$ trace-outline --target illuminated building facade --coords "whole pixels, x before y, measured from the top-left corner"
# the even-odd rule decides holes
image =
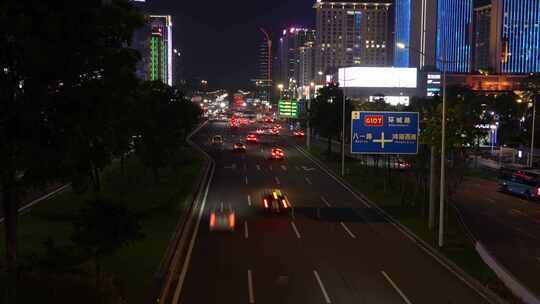
[[[279,52],[280,64],[280,83],[283,84],[286,90],[293,90],[302,85],[300,82],[303,75],[303,71],[301,67],[301,60],[306,58],[302,56],[306,46],[313,45],[316,39],[316,34],[315,30],[303,28],[297,28],[293,27],[288,29],[283,30],[283,34],[280,40]]]
[[[381,0],[377,1],[335,1],[319,0],[315,3],[317,36],[316,69],[319,77],[317,81],[322,81],[322,74],[326,74],[344,66],[387,66],[392,64],[393,40],[391,36],[392,29],[391,14],[392,1]]]
[[[172,24],[170,15],[150,15],[148,19],[150,30],[150,38],[148,42],[149,46],[148,48],[149,56],[147,66],[147,79],[153,81],[159,80],[169,85],[173,85],[173,61],[172,34]]]
[[[492,27],[494,32],[491,36],[492,50],[493,54],[492,65],[495,69],[497,73],[512,74],[518,74],[540,72],[540,2],[537,0],[492,0]]]
[[[467,73],[471,71],[471,58],[472,54],[471,49],[472,24],[473,10],[473,0],[439,0],[437,11],[437,58],[445,58],[447,62],[447,71],[453,73]],[[439,70],[443,70],[443,65],[442,61],[437,61],[437,66]]]
[[[425,67],[434,67],[436,60],[436,47],[437,9],[437,1],[431,0],[395,0],[395,22],[395,42],[407,46],[407,48],[400,48],[394,45],[394,66],[399,67],[415,67],[421,69]]]

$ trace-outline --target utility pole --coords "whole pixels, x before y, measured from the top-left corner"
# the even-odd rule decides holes
[[[432,144],[430,154],[430,178],[429,201],[429,222],[428,224],[429,230],[433,230],[435,226],[435,216],[436,212],[435,203],[436,174],[436,168],[435,170],[436,162],[436,147]]]
[[[536,117],[536,96],[533,96],[533,102],[532,100],[533,106],[533,118],[531,132],[532,133],[531,138],[531,144],[529,156],[529,167],[531,168],[533,167],[534,155],[535,134],[535,129],[536,121],[535,123]]]
[[[343,90],[342,121],[342,130],[341,139],[342,143],[341,152],[341,176],[344,177],[345,175],[345,116],[346,110],[345,112],[346,100],[346,68],[343,68]]]
[[[439,235],[438,244],[441,249],[444,245],[444,221],[445,209],[446,171],[446,119],[446,85],[447,63],[447,46],[446,39],[444,43],[443,56],[443,92],[442,115],[442,119],[441,123],[442,127],[441,154],[440,187],[439,192],[440,190],[439,223]]]

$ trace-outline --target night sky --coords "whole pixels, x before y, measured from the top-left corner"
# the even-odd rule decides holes
[[[278,44],[281,31],[285,28],[292,26],[313,26],[315,19],[315,12],[312,7],[316,0],[240,0],[222,1],[214,0],[147,0],[147,11],[156,14],[171,14],[173,18],[174,47],[181,49],[183,54],[184,78],[197,77],[208,80],[210,88],[224,88],[229,89],[250,88],[250,79],[257,77],[258,48],[263,39],[258,27],[264,27],[272,31],[274,46]]]

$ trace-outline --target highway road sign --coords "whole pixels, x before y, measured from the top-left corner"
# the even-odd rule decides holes
[[[418,153],[419,129],[419,114],[411,112],[360,112],[356,111],[352,113],[351,136],[351,153],[362,154],[410,154],[414,155]]]
[[[282,118],[298,118],[298,104],[297,100],[286,100],[282,99],[284,100],[280,100],[278,105],[279,115]]]

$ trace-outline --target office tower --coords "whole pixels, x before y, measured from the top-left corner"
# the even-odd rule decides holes
[[[273,73],[272,42],[269,35],[264,31],[266,39],[260,44],[259,49],[258,75],[254,82],[256,86],[257,90],[257,98],[263,101],[270,101],[273,84]]]
[[[491,17],[492,5],[483,5],[474,9],[474,52],[473,69],[477,71],[482,70],[486,71],[491,69],[490,66],[490,48],[491,26]]]
[[[317,48],[316,57],[316,69],[318,74],[331,73],[341,66],[384,66],[391,65],[393,47],[390,46],[394,43],[391,38],[392,22],[390,22],[392,1],[381,0],[377,1],[366,0],[355,2],[349,0],[344,2],[318,0],[314,6],[316,13]]]
[[[280,39],[279,53],[280,61],[280,83],[282,83],[287,90],[293,90],[300,85],[299,83],[301,71],[300,70],[300,56],[301,48],[307,46],[305,44],[314,43],[316,36],[315,31],[311,29],[292,27],[283,31],[283,35]]]
[[[438,0],[437,43],[437,58],[444,59],[447,63],[447,71],[454,73],[467,73],[471,71],[471,47],[473,4],[473,0]],[[438,70],[443,70],[443,62],[438,60],[437,64]]]
[[[299,52],[299,64],[298,69],[299,67],[298,85],[302,87],[310,86],[311,83],[315,81],[315,77],[316,73],[315,68],[315,50],[316,50],[314,41],[310,42],[307,42],[304,46],[300,47]]]
[[[421,69],[428,67],[434,67],[436,64],[436,39],[437,17],[437,0],[395,0],[395,42],[404,44],[407,48],[400,48],[394,45],[394,66],[399,67],[415,67]]]
[[[149,52],[147,75],[147,79],[152,81],[159,80],[169,85],[173,84],[172,77],[173,64],[172,60],[173,56],[172,41],[172,24],[170,15],[150,15],[148,19],[148,24],[150,29]]]
[[[491,11],[492,18],[491,25],[492,32],[490,36],[491,65],[497,73],[514,74],[540,72],[540,2],[537,0],[492,0]]]

